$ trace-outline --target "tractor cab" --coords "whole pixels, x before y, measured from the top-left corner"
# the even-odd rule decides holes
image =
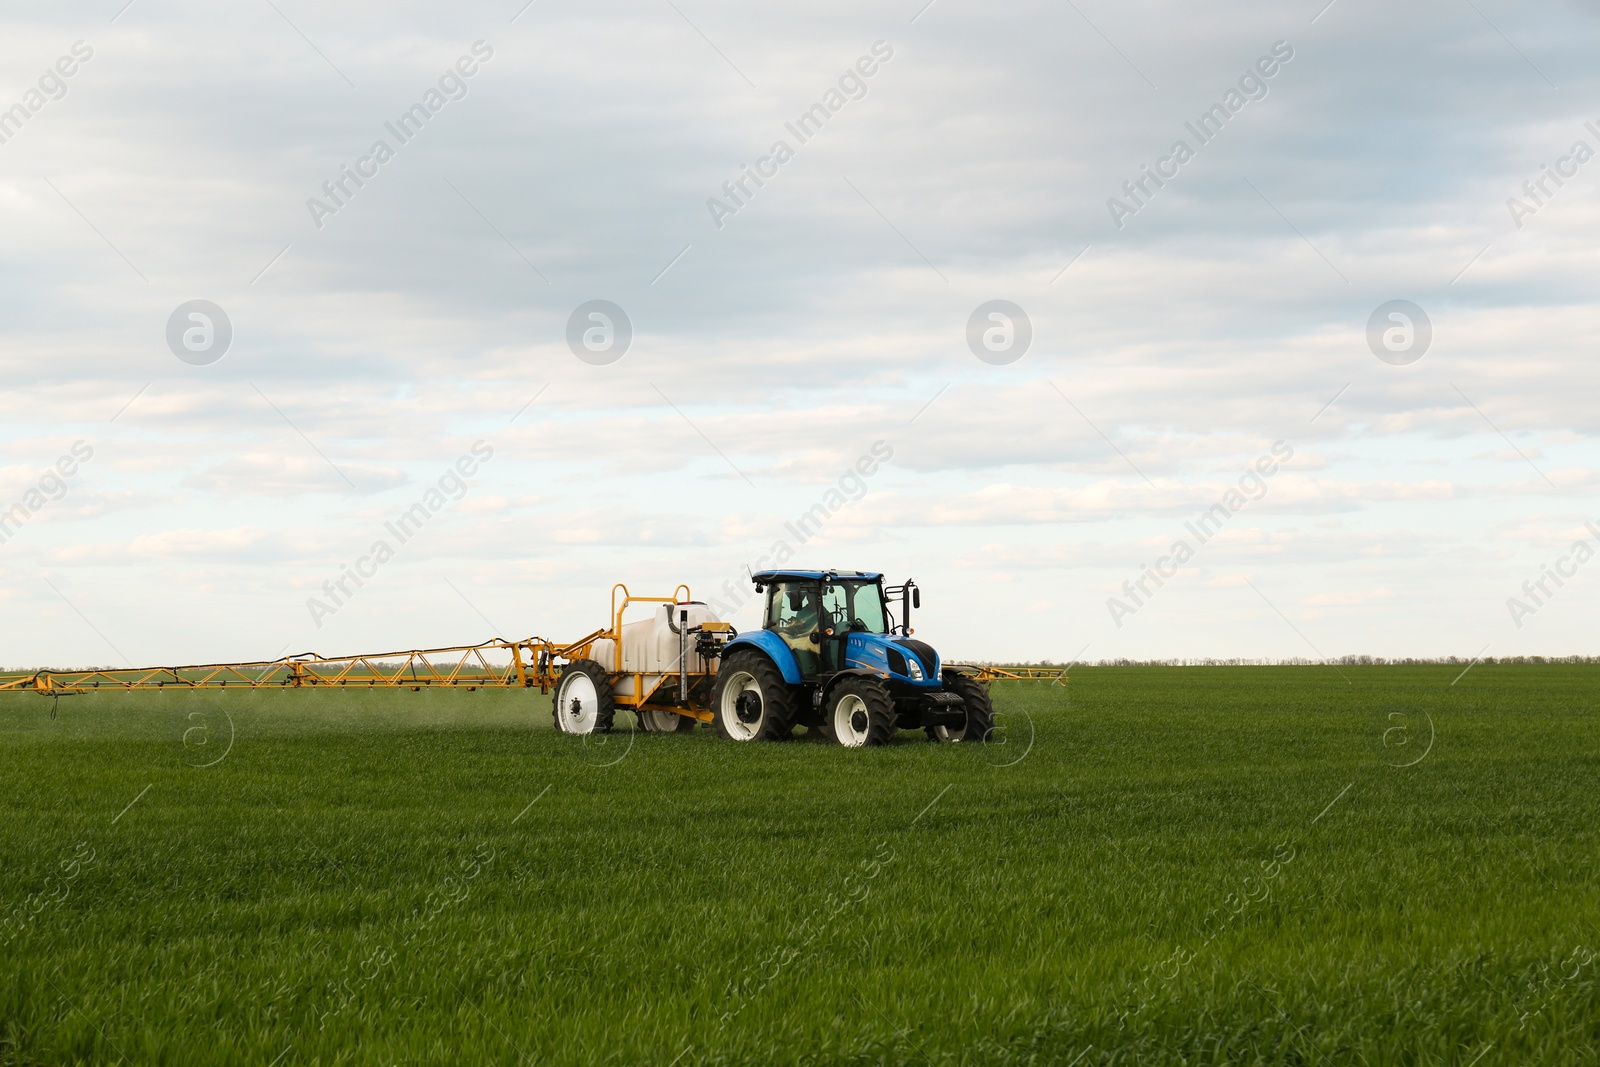
[[[776,635],[795,656],[802,679],[813,680],[848,668],[890,666],[892,674],[921,685],[939,677],[938,654],[925,645],[921,646],[932,659],[924,664],[916,655],[907,660],[902,649],[910,632],[910,607],[920,605],[920,595],[913,582],[885,591],[882,574],[848,571],[765,571],[754,575],[757,591],[766,593],[763,629]],[[887,597],[898,593],[903,601],[898,624]]]
[[[712,710],[721,733],[736,740],[783,737],[796,725],[811,725],[846,745],[884,744],[897,729],[921,727],[940,740],[983,739],[993,727],[987,692],[980,682],[956,670],[944,670],[936,649],[911,637],[910,614],[920,603],[920,593],[913,581],[886,588],[881,573],[839,570],[765,570],[751,575],[757,592],[765,595],[761,630],[740,634],[724,648]]]

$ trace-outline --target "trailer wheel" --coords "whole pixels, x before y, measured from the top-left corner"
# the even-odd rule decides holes
[[[561,733],[579,735],[610,732],[614,721],[615,705],[612,689],[604,667],[592,660],[577,660],[565,667],[556,685],[553,701],[553,716],[556,728]]]
[[[637,713],[639,725],[644,732],[661,734],[692,731],[696,723],[695,719],[668,711],[645,709]]]
[[[989,741],[994,729],[994,714],[992,700],[986,683],[960,671],[945,670],[942,677],[945,690],[961,696],[966,709],[966,722],[962,727],[928,726],[925,731],[932,740],[943,742],[968,742],[983,743]]]
[[[715,727],[720,737],[737,741],[780,740],[790,736],[797,714],[794,692],[768,657],[759,651],[743,651],[724,656],[712,694],[712,705]]]
[[[840,681],[831,691],[825,705],[822,724],[824,733],[845,747],[879,746],[889,743],[896,731],[896,720],[893,702],[885,685],[875,677],[853,676]]]

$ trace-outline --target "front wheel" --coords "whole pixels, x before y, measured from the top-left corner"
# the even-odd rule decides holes
[[[994,713],[992,701],[987,684],[963,672],[947,670],[942,675],[945,690],[961,696],[965,708],[966,720],[961,726],[936,725],[927,727],[926,732],[932,740],[944,742],[987,742],[994,731]]]
[[[880,746],[889,743],[896,731],[894,706],[886,686],[877,677],[853,676],[840,681],[831,691],[823,713],[823,730],[836,742],[846,747]]]
[[[790,736],[797,714],[795,694],[771,660],[763,653],[754,650],[725,654],[712,693],[712,708],[716,730],[722,738],[737,741],[779,740]]]

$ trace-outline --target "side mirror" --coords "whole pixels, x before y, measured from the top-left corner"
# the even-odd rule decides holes
[[[802,609],[803,603],[801,592],[798,590],[790,590],[788,594],[788,601],[790,610],[798,612]]]
[[[913,607],[920,609],[920,589],[916,587],[913,587],[912,592],[912,601]]]

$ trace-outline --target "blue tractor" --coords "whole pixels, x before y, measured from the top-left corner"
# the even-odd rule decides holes
[[[913,581],[885,589],[882,574],[851,571],[766,570],[752,574],[757,594],[765,593],[762,629],[739,634],[723,647],[711,701],[715,727],[721,737],[742,742],[787,738],[797,726],[806,726],[849,748],[887,744],[899,730],[921,728],[936,741],[987,742],[994,728],[994,713],[987,685],[968,673],[943,667],[936,649],[911,637],[910,610],[920,606],[920,593]],[[899,599],[899,621],[894,618],[890,604]]]

